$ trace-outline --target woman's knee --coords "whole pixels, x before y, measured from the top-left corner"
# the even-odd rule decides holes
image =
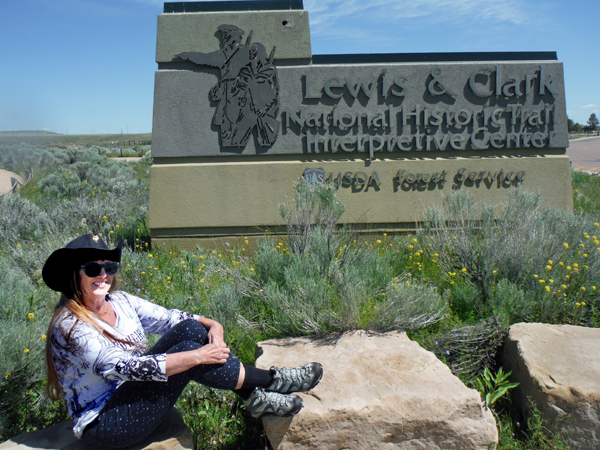
[[[195,319],[188,319],[181,322],[172,328],[172,332],[178,335],[181,341],[194,341],[203,344],[205,343],[207,339],[208,333],[205,327]]]

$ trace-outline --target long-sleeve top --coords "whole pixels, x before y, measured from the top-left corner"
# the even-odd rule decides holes
[[[148,345],[145,333],[152,333],[162,335],[179,322],[188,319],[196,319],[200,317],[174,309],[169,310],[140,298],[121,291],[117,291],[106,295],[116,314],[116,323],[114,327],[98,319],[96,324],[118,338],[131,343],[114,342],[100,333],[91,325],[78,319],[66,308],[56,322],[50,344],[54,362],[59,381],[64,391],[68,411],[75,421],[74,434],[80,438],[86,426],[94,420],[120,384],[127,380],[146,381],[166,381],[166,354],[144,355]]]

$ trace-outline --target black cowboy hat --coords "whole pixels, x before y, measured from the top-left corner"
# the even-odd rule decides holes
[[[61,292],[71,299],[72,295],[69,281],[72,273],[82,265],[88,262],[98,260],[107,260],[117,262],[121,262],[122,248],[123,240],[119,241],[118,246],[111,251],[101,237],[90,233],[81,236],[71,241],[63,248],[57,250],[52,253],[47,260],[42,270],[42,276],[44,281],[52,290]]]

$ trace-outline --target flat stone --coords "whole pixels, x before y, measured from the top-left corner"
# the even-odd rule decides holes
[[[510,327],[504,354],[504,365],[507,370],[512,370],[512,380],[521,384],[515,389],[520,399],[520,405],[524,414],[528,413],[528,396],[532,399],[540,410],[548,428],[555,432],[560,432],[573,449],[600,449],[600,329],[566,325],[530,324],[520,323]]]
[[[76,438],[73,433],[73,420],[66,420],[48,428],[28,433],[24,433],[14,437],[0,445],[0,450],[93,450],[93,448],[88,446],[82,441]],[[145,442],[136,446],[129,447],[128,450],[194,450],[192,435],[190,429],[186,426],[181,427],[181,422],[173,425],[170,436],[151,443]]]
[[[263,352],[257,360],[257,367],[291,367],[315,360],[323,364],[324,374],[322,381],[313,391],[301,395],[304,402],[304,409],[294,418],[263,418],[266,433],[273,447],[281,449],[389,449],[488,449],[498,438],[495,421],[492,413],[483,406],[478,392],[468,388],[432,353],[425,350],[402,333],[397,332],[375,335],[362,332],[344,335],[335,341],[328,341],[300,338],[264,341],[258,344],[257,352]]]

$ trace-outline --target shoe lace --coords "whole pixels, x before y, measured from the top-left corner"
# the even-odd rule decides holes
[[[290,407],[293,399],[293,397],[274,392],[262,391],[258,392],[259,402],[266,402],[275,407],[275,408],[279,408],[283,406]]]
[[[297,381],[301,382],[310,377],[312,372],[309,367],[305,366],[289,368],[276,369],[277,373],[278,373],[280,378],[287,381]]]

